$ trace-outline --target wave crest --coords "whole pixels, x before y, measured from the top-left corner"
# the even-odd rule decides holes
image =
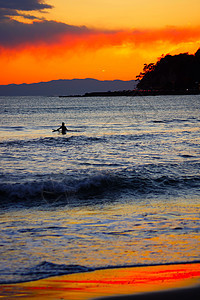
[[[194,188],[198,192],[200,185],[200,176],[183,176],[179,177],[163,175],[157,176],[155,177],[148,174],[140,174],[134,171],[124,172],[114,174],[110,173],[89,175],[81,178],[77,178],[68,176],[64,177],[63,175],[59,178],[56,176],[47,177],[42,180],[32,181],[21,183],[6,183],[0,184],[0,195],[2,199],[1,204],[12,203],[18,203],[32,205],[34,202],[38,204],[45,204],[45,202],[51,203],[60,202],[64,204],[71,202],[73,203],[74,200],[85,199],[104,198],[105,195],[111,198],[116,195],[118,196],[123,193],[129,193],[136,196],[148,194],[156,195],[159,194],[169,194],[175,191],[178,193],[186,189],[190,189]]]

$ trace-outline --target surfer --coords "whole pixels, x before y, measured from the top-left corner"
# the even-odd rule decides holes
[[[62,122],[62,124],[59,128],[54,130],[53,128],[53,132],[58,131],[62,130],[61,131],[62,134],[66,134],[66,130],[67,132],[68,130],[66,127],[64,122]]]

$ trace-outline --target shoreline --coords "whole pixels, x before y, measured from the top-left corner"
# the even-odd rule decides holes
[[[110,97],[129,96],[160,96],[179,95],[198,95],[200,94],[200,90],[154,90],[149,90],[135,89],[133,90],[114,91],[100,92],[88,92],[82,95],[78,94],[72,95],[59,95],[59,98],[75,97],[79,98],[80,97]]]
[[[182,300],[185,295],[190,295],[192,299],[199,299],[200,291],[200,263],[178,264],[172,264],[152,266],[128,267],[105,269],[87,272],[56,276],[29,282],[12,284],[0,284],[0,297],[5,300],[20,299],[56,299],[77,300],[102,299],[100,300],[129,299],[179,299],[176,295],[180,295]]]

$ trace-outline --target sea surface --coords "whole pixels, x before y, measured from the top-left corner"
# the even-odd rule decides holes
[[[0,283],[29,281],[56,275],[112,267],[147,265],[200,261],[200,95],[168,96],[141,96],[131,97],[89,97],[85,98],[33,97],[0,97]],[[64,121],[69,131],[64,135],[52,131],[60,126]]]

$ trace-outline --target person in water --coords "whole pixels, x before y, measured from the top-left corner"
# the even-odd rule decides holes
[[[66,127],[64,122],[62,122],[62,124],[58,129],[54,130],[57,131],[61,130],[62,135],[63,134],[66,134],[66,130],[67,132],[68,130]]]

